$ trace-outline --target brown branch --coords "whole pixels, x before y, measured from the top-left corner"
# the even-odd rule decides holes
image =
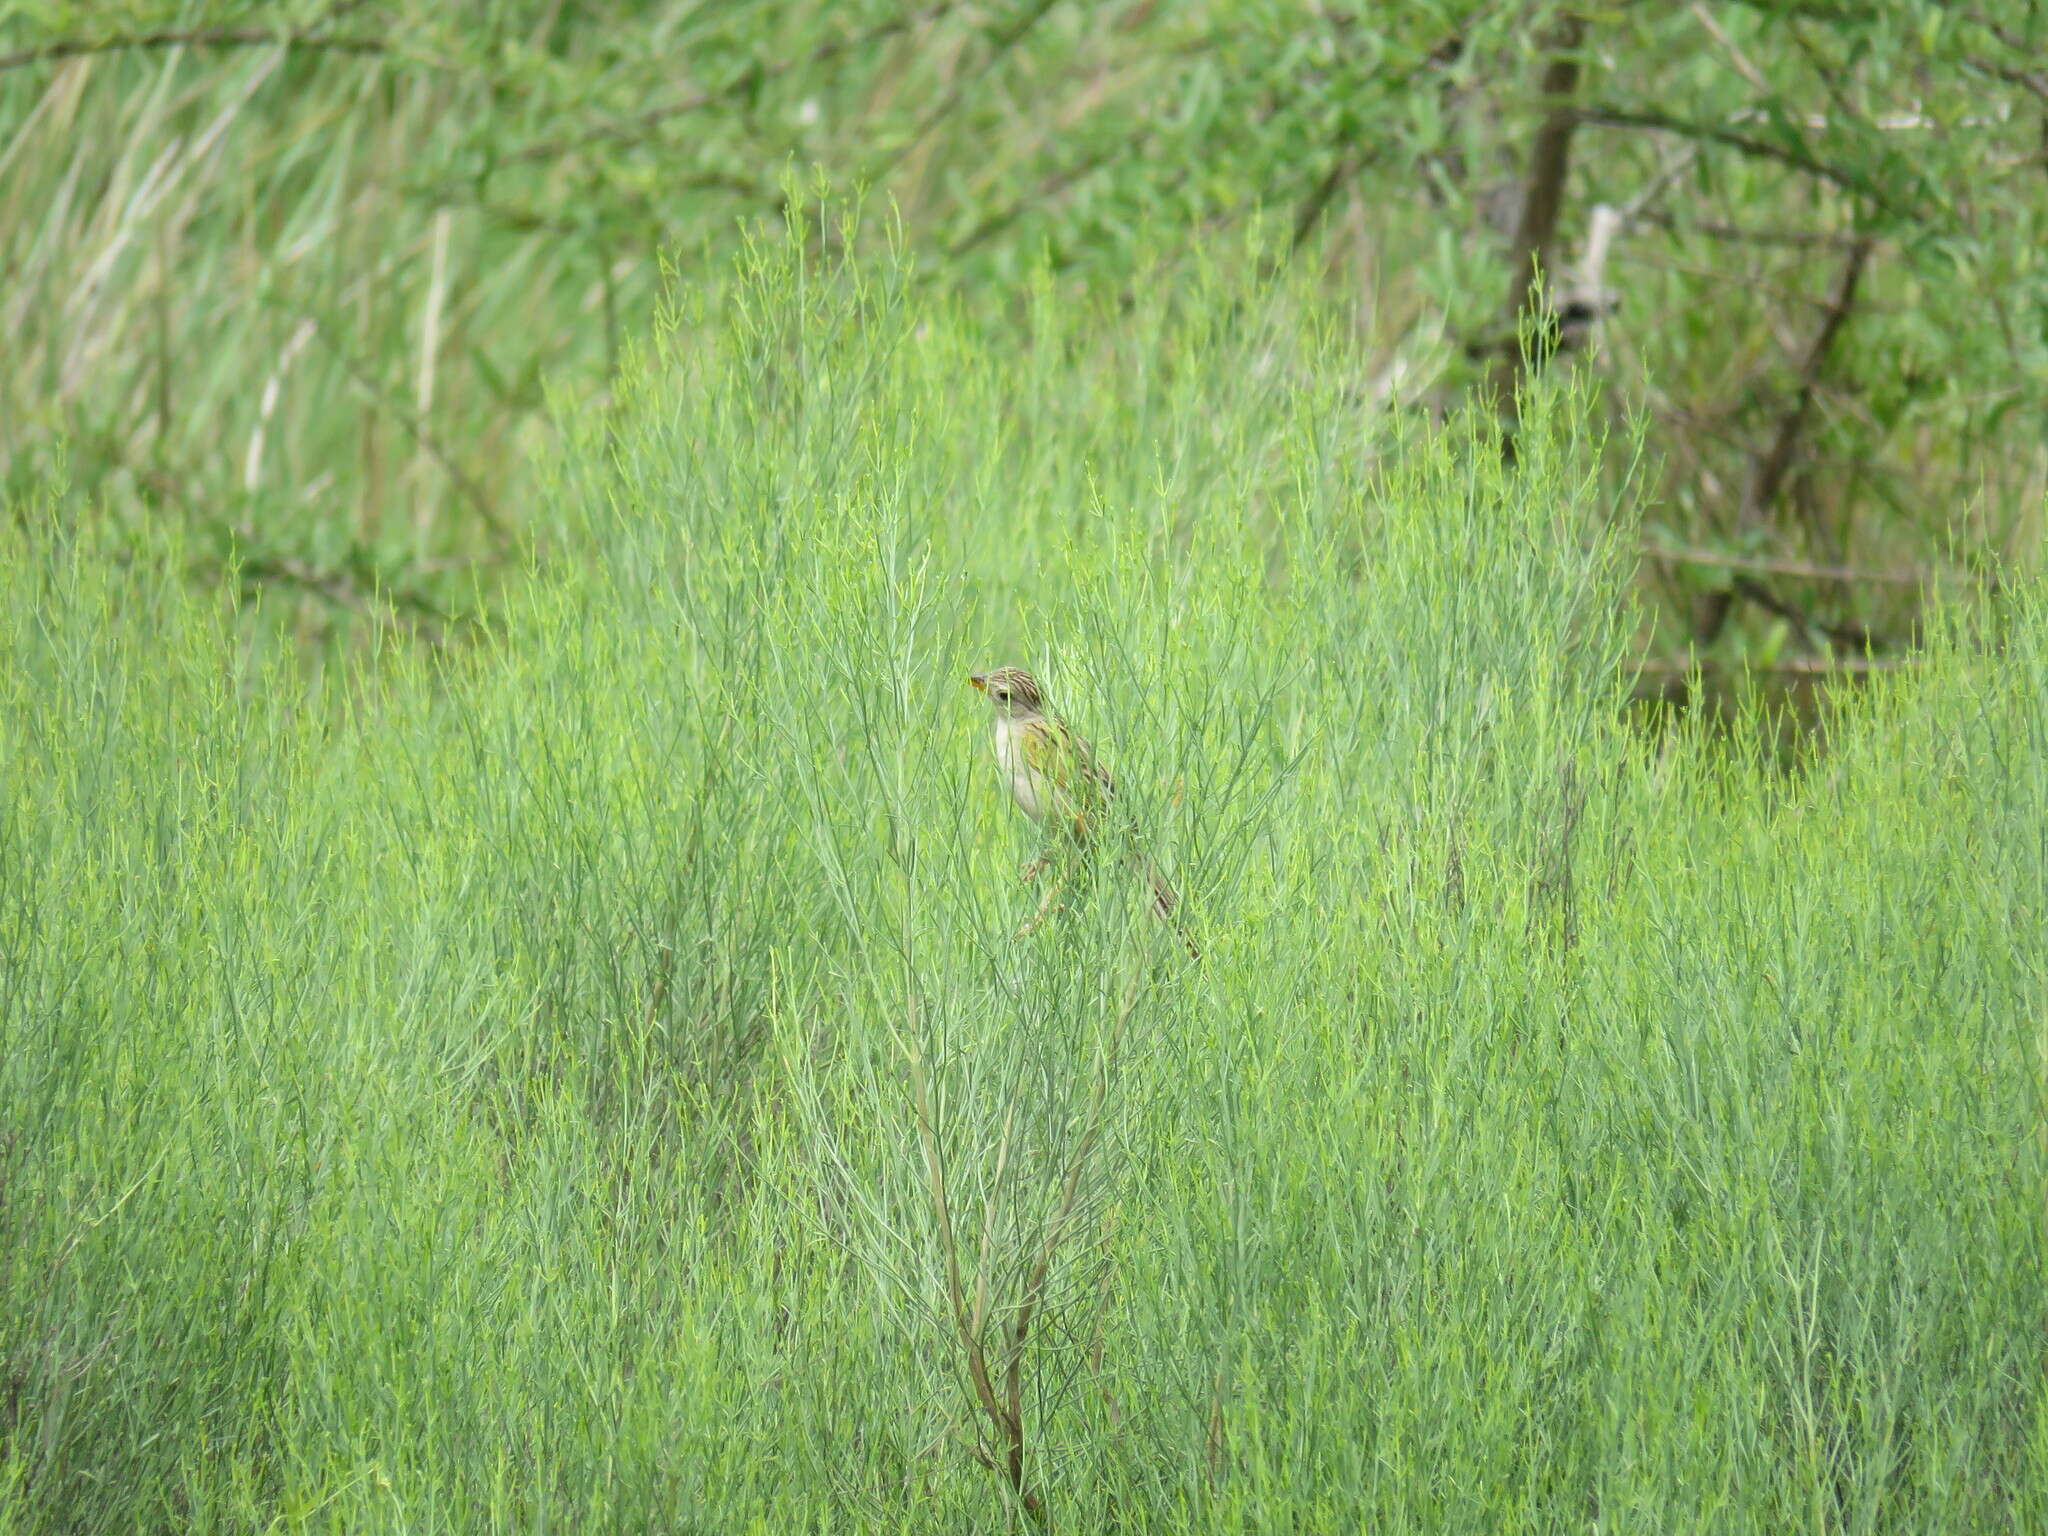
[[[1540,95],[1549,108],[1534,140],[1510,256],[1509,337],[1494,371],[1493,384],[1502,409],[1512,417],[1514,392],[1525,366],[1521,330],[1533,318],[1540,321],[1547,309],[1548,254],[1554,243],[1569,164],[1571,139],[1581,114],[1570,104],[1580,76],[1585,20],[1576,12],[1565,12],[1547,43],[1549,55],[1541,78]]]
[[[1548,108],[1531,148],[1529,168],[1510,255],[1510,287],[1507,304],[1508,332],[1489,379],[1502,425],[1502,459],[1512,465],[1516,459],[1517,393],[1525,371],[1541,367],[1555,346],[1549,299],[1548,254],[1554,243],[1568,169],[1572,136],[1580,117],[1570,100],[1578,87],[1585,22],[1577,11],[1564,12],[1547,43],[1549,55],[1541,78],[1540,93]]]
[[[1576,89],[1581,67],[1579,51],[1584,35],[1584,20],[1576,13],[1566,13],[1550,43],[1550,55],[1541,80],[1540,95],[1550,108],[1535,137],[1512,250],[1510,310],[1526,312],[1531,288],[1543,282],[1544,259],[1553,244],[1569,165],[1570,142],[1579,117],[1568,101]]]
[[[1010,26],[995,37],[988,56],[970,72],[955,80],[939,103],[915,126],[909,136],[856,179],[861,183],[878,184],[927,138],[936,127],[957,109],[970,89],[987,76],[1023,39],[1053,7],[1057,0],[1033,0],[1032,4]]]
[[[1875,240],[1865,233],[1851,246],[1835,285],[1821,324],[1811,340],[1799,367],[1799,380],[1792,404],[1781,419],[1770,447],[1757,462],[1741,508],[1741,519],[1745,524],[1757,522],[1776,503],[1810,413],[1819,376],[1834,343],[1850,315],[1860,280]]]
[[[948,257],[963,256],[1011,226],[1029,209],[1058,195],[1102,166],[1131,152],[1131,145],[1118,143],[1099,150],[1051,173],[1043,179],[1030,197],[1019,199],[1005,208],[986,216],[948,248]]]
[[[1817,232],[1752,228],[1706,220],[1685,220],[1670,213],[1651,211],[1641,215],[1644,222],[1677,234],[1694,234],[1726,242],[1796,249],[1841,249],[1851,247],[1861,237],[1849,232]]]
[[[1111,161],[1141,161],[1153,153],[1158,133],[1149,132],[1135,140],[1123,140],[1092,151],[1047,173],[1033,190],[1000,209],[986,215],[947,248],[948,257],[964,256],[1014,225],[1031,209],[1060,195]],[[1213,49],[1219,38],[1211,34],[1170,50],[1165,57],[1176,59],[1196,57]],[[1175,190],[1188,178],[1185,168],[1171,179],[1168,189]],[[1054,257],[1055,271],[1067,265],[1064,258]],[[1126,22],[1118,22],[1119,30],[1128,30]]]
[[[1311,190],[1297,213],[1290,249],[1298,251],[1306,241],[1342,183],[1354,171],[1356,156],[1349,151],[1337,154],[1328,169]]]
[[[1851,655],[1826,657],[1797,657],[1765,662],[1750,660],[1726,662],[1700,657],[1646,659],[1638,664],[1639,674],[1656,677],[1685,677],[1696,671],[1703,673],[1743,671],[1786,675],[1819,676],[1834,674],[1870,674],[1901,669],[1915,663],[1916,657],[1875,657]]]
[[[1967,59],[1962,61],[1965,68],[1982,72],[2007,83],[2019,86],[2044,102],[2048,102],[2048,75],[1979,59]]]
[[[0,56],[0,72],[36,64],[123,51],[188,47],[199,48],[284,46],[365,56],[390,53],[388,41],[380,38],[323,36],[318,30],[353,5],[343,5],[305,28],[285,31],[230,27],[169,29],[90,40],[72,38]]]
[[[998,1438],[1004,1456],[1001,1465],[979,1445],[973,1448],[975,1458],[1007,1478],[1029,1514],[1043,1523],[1043,1502],[1024,1485],[1022,1408],[997,1399],[983,1335],[986,1302],[987,1258],[993,1207],[984,1212],[981,1264],[971,1314],[961,1273],[959,1245],[952,1221],[943,1157],[932,1112],[922,1052],[906,1046],[907,1065],[930,1199],[937,1222],[954,1331],[960,1342],[975,1400]],[[1010,1119],[1006,1113],[1003,1142],[997,1165],[998,1180],[1008,1150]],[[910,1030],[917,1028],[915,996],[909,1000]],[[1009,1363],[1012,1377],[1017,1369],[1014,1357]]]
[[[1595,105],[1577,109],[1576,120],[1587,125],[1667,132],[1726,147],[1752,157],[1773,160],[1868,198],[1873,205],[1888,213],[1898,213],[1894,204],[1863,176],[1824,161],[1800,149],[1754,137],[1725,126],[1695,122],[1658,111]]]
[[[376,380],[331,333],[319,316],[309,316],[316,336],[325,343],[352,380],[392,415],[418,448],[436,461],[482,522],[495,535],[506,539],[510,531],[479,483],[468,474],[418,415],[406,407]]]
[[[323,598],[334,606],[358,613],[369,612],[372,598],[347,572],[323,569],[287,556],[237,555],[229,567],[244,584],[255,585],[277,583],[301,588]],[[456,625],[458,618],[423,596],[400,588],[379,586],[374,593],[393,609],[406,609],[446,626]]]
[[[1324,174],[1319,177],[1297,212],[1290,249],[1298,252],[1344,181],[1377,156],[1376,146],[1362,149],[1340,149]],[[1426,70],[1455,63],[1464,53],[1463,35],[1453,34],[1413,62],[1385,85],[1388,90],[1397,91],[1409,85]]]
[[[1669,565],[1697,566],[1785,575],[1806,579],[1919,586],[1928,583],[1933,573],[1913,571],[1886,571],[1836,565],[1825,565],[1784,558],[1729,555],[1707,550],[1648,545],[1641,552],[1645,558]]]
[[[993,1392],[978,1329],[970,1329],[959,1263],[959,1250],[952,1223],[943,1160],[931,1111],[922,1053],[911,1050],[906,1051],[913,1104],[926,1171],[929,1195],[938,1226],[950,1308],[967,1362],[970,1381],[979,1404],[996,1425],[1002,1425],[1002,1414]],[[910,1027],[916,1029],[916,999],[910,999]]]
[[[517,164],[552,158],[603,143],[637,140],[674,118],[692,114],[798,68],[825,61],[938,18],[959,7],[961,0],[944,1],[888,19],[853,35],[819,44],[808,52],[773,64],[756,64],[723,85],[707,88],[615,123],[592,128],[566,138],[530,145],[507,157],[507,163]]]
[[[1826,635],[1833,644],[1862,654],[1878,648],[1877,636],[1854,619],[1832,625],[1813,616],[1810,612],[1777,595],[1752,576],[1739,576],[1729,585],[1734,594],[1801,628]]]
[[[1968,59],[1965,63],[1984,68],[2011,83],[2017,84],[2043,100],[2048,102],[2048,75],[2017,68]],[[2006,47],[2028,58],[2039,57],[2040,49],[2015,33],[2011,28],[1995,22],[1978,11],[1972,11],[1969,17]]]

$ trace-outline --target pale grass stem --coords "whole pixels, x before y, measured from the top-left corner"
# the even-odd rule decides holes
[[[284,379],[295,360],[317,332],[316,322],[309,318],[300,321],[281,350],[265,383],[259,403],[257,424],[252,432],[245,456],[243,479],[243,491],[254,494],[260,486],[266,434],[279,400]]]

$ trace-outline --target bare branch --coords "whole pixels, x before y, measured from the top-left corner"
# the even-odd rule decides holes
[[[1800,149],[1758,138],[1725,126],[1696,122],[1658,111],[1595,105],[1577,109],[1576,121],[1594,126],[1629,128],[1671,133],[1727,147],[1749,156],[1773,160],[1868,198],[1873,205],[1888,213],[1897,214],[1898,208],[1864,177],[1851,170],[1828,163]]]
[[[552,158],[603,143],[636,141],[674,118],[690,115],[800,67],[822,62],[932,21],[958,8],[962,0],[943,1],[886,20],[857,33],[820,44],[806,53],[776,63],[756,64],[723,85],[703,89],[615,123],[592,128],[566,138],[530,145],[507,157],[509,163],[523,163]]]
[[[320,30],[356,6],[356,0],[344,0],[325,15],[294,31],[226,27],[165,29],[136,34],[119,34],[97,39],[70,38],[0,56],[0,72],[38,64],[116,52],[176,48],[287,47],[365,56],[386,54],[392,51],[386,39],[370,37],[332,37]]]
[[[352,380],[392,415],[419,449],[436,462],[485,526],[502,539],[509,536],[509,529],[481,485],[466,472],[426,423],[367,371],[318,317],[307,317],[315,335],[326,344]]]
[[[1651,211],[1641,215],[1643,221],[1673,233],[1690,233],[1725,242],[1797,249],[1831,248],[1848,249],[1861,237],[1853,232],[1808,231],[1742,227],[1721,222],[1700,220],[1688,221],[1670,213]]]
[[[1769,449],[1759,458],[1745,494],[1740,516],[1746,524],[1760,519],[1776,502],[1808,418],[1820,372],[1853,307],[1856,291],[1875,240],[1865,233],[1851,247],[1835,285],[1820,327],[1815,333],[1800,364],[1798,385],[1791,405],[1781,419]]]
[[[1877,636],[1854,619],[1833,624],[1817,618],[1809,611],[1779,596],[1752,576],[1737,576],[1730,585],[1734,594],[1802,629],[1825,635],[1831,643],[1857,653],[1868,653],[1878,647]]]
[[[1637,664],[1639,673],[1655,677],[1683,677],[1695,672],[1744,671],[1791,675],[1865,674],[1896,670],[1913,664],[1915,657],[1875,657],[1851,655],[1847,656],[1794,657],[1765,662],[1746,660],[1729,663],[1698,657],[1647,659]]]
[[[1510,257],[1509,334],[1493,369],[1492,385],[1504,425],[1502,444],[1504,458],[1514,459],[1515,395],[1525,366],[1541,360],[1527,355],[1521,340],[1524,327],[1532,318],[1540,324],[1549,310],[1547,265],[1563,200],[1572,135],[1582,116],[1570,102],[1578,87],[1585,22],[1579,13],[1569,10],[1562,15],[1546,45],[1548,54],[1539,89],[1548,109],[1534,140]]]
[[[1700,549],[1647,546],[1641,552],[1644,558],[1670,565],[1693,566],[1786,575],[1804,579],[1920,586],[1933,579],[1933,573],[1922,571],[1886,571],[1866,568],[1821,564],[1785,558],[1731,555]]]
[[[1376,147],[1340,148],[1325,173],[1319,177],[1297,212],[1290,250],[1298,251],[1313,231],[1317,222],[1344,181],[1375,157]],[[1434,48],[1419,57],[1385,84],[1389,90],[1397,91],[1407,86],[1426,70],[1455,63],[1464,53],[1464,37],[1453,33]]]
[[[1057,0],[1033,0],[1028,9],[994,38],[989,54],[975,68],[956,79],[940,101],[914,128],[904,141],[858,178],[862,182],[877,183],[892,171],[948,117],[958,108],[970,89],[979,84],[1024,38],[1052,8]]]

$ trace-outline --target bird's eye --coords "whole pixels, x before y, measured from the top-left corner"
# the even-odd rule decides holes
[[[996,695],[999,702],[1007,702],[1011,696],[1008,689],[998,689]]]

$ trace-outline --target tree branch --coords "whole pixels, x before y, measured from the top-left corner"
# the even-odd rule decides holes
[[[1761,673],[1818,676],[1837,674],[1866,674],[1900,669],[1913,663],[1914,657],[1823,656],[1786,658],[1769,662],[1749,660],[1733,663],[1723,663],[1707,657],[1651,658],[1638,663],[1638,671],[1643,675],[1666,678],[1682,678],[1696,671],[1704,673],[1739,670]]]
[[[1665,212],[1652,211],[1642,214],[1643,221],[1674,234],[1696,234],[1706,238],[1725,242],[1792,249],[1849,248],[1859,237],[1853,233],[1817,232],[1747,227],[1706,220],[1687,220]]]
[[[361,614],[370,610],[373,594],[365,592],[360,583],[345,571],[325,569],[291,557],[241,553],[230,567],[245,585],[283,583],[312,592],[337,607]],[[457,617],[415,591],[379,585],[373,593],[395,608],[409,609],[448,627],[456,623]]]
[[[1647,545],[1641,552],[1644,558],[1667,565],[1694,566],[1784,575],[1806,579],[1919,586],[1929,582],[1931,573],[1918,571],[1890,571],[1816,563],[1784,558],[1730,555],[1709,550]]]
[[[1743,526],[1755,526],[1774,505],[1788,476],[1811,409],[1820,372],[1852,309],[1859,282],[1875,239],[1864,233],[1855,239],[1837,279],[1822,321],[1805,350],[1793,399],[1780,419],[1770,445],[1755,462],[1738,515]],[[1739,575],[1704,596],[1694,614],[1693,632],[1697,643],[1711,643],[1725,625],[1737,597],[1755,604],[1796,624],[1828,635],[1834,642],[1863,652],[1876,648],[1877,638],[1859,623],[1827,626],[1774,594],[1752,575]]]
[[[1753,157],[1773,160],[1868,198],[1874,206],[1887,213],[1896,214],[1900,211],[1881,191],[1857,173],[1825,162],[1801,149],[1749,136],[1726,126],[1695,122],[1658,111],[1594,105],[1577,109],[1576,120],[1587,125],[1639,129],[1671,133],[1730,148]]]
[[[0,72],[37,64],[122,51],[191,47],[195,48],[284,46],[364,56],[390,53],[389,43],[383,38],[325,36],[319,31],[355,5],[347,0],[325,15],[299,29],[286,31],[229,27],[168,29],[89,40],[74,37],[0,56]]]
[[[819,44],[808,52],[777,63],[754,65],[723,85],[707,88],[618,122],[597,127],[567,137],[526,147],[507,157],[506,163],[518,164],[553,158],[601,143],[635,141],[674,118],[691,114],[801,67],[819,63],[938,18],[959,7],[961,0],[942,1],[886,20],[853,35]]]
[[[1010,26],[995,37],[989,55],[970,72],[955,80],[942,99],[914,128],[910,135],[858,179],[869,183],[878,183],[898,166],[946,118],[956,110],[970,88],[979,83],[1009,54],[1052,8],[1057,0],[1032,0],[1031,4]]]
[[[1745,523],[1756,523],[1776,502],[1809,416],[1819,374],[1835,341],[1849,317],[1861,276],[1875,240],[1865,233],[1852,244],[1831,295],[1821,324],[1815,333],[1800,364],[1798,385],[1791,405],[1781,419],[1768,451],[1758,460],[1744,497],[1740,519]]]
[[[1877,637],[1854,619],[1832,624],[1814,617],[1810,612],[1777,595],[1752,576],[1738,576],[1730,586],[1734,594],[1801,628],[1823,634],[1835,645],[1859,654],[1865,654],[1878,648]]]
[[[1344,180],[1374,158],[1375,148],[1347,149],[1340,148],[1326,172],[1319,178],[1297,212],[1290,251],[1299,251]],[[1425,69],[1438,68],[1454,63],[1463,55],[1464,43],[1463,35],[1453,34],[1407,67],[1393,80],[1386,83],[1389,89],[1397,91],[1411,84]]]
[[[510,538],[510,530],[481,486],[463,468],[420,416],[404,405],[369,372],[316,314],[305,317],[312,326],[314,336],[326,345],[352,380],[370,397],[388,411],[419,449],[437,462],[461,496],[468,502],[481,522],[500,539]]]
[[[1523,329],[1532,319],[1541,326],[1548,311],[1548,254],[1554,242],[1568,170],[1571,138],[1582,115],[1570,102],[1579,82],[1585,23],[1578,11],[1567,11],[1561,16],[1546,45],[1548,56],[1540,82],[1540,94],[1548,109],[1532,145],[1528,172],[1510,256],[1509,334],[1494,367],[1491,383],[1504,423],[1503,456],[1514,461],[1515,395],[1526,366],[1540,366],[1544,354],[1536,353],[1534,339],[1524,348]]]

